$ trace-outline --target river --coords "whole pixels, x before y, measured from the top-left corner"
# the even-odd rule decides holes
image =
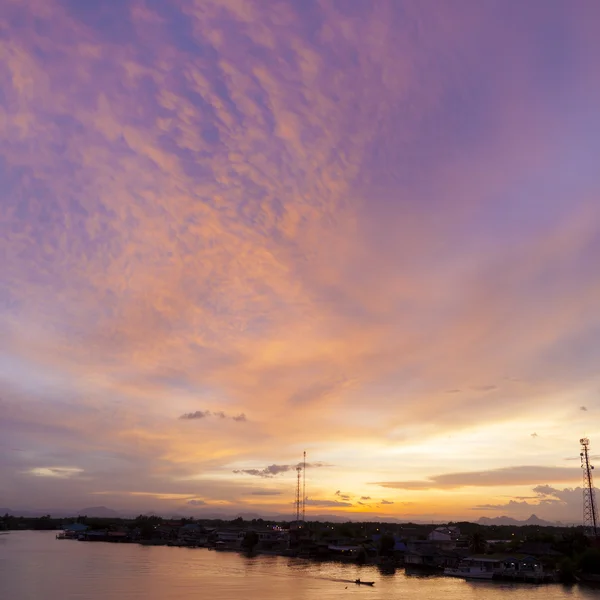
[[[236,553],[171,547],[151,547],[134,544],[116,544],[55,539],[55,532],[23,531],[0,535],[0,600],[188,600],[206,598],[212,600],[335,600],[341,597],[370,600],[388,600],[395,598],[406,600],[497,600],[509,598],[513,600],[572,600],[600,598],[600,590],[578,586],[515,584],[499,582],[468,582],[454,578],[405,576],[403,569],[386,576],[373,566],[359,566],[334,563],[317,563],[281,557],[261,556],[249,558]],[[357,586],[350,582],[357,578],[376,581],[374,587]]]

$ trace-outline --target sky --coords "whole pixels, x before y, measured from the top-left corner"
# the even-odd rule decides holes
[[[438,520],[502,516],[581,520],[580,437],[589,436],[591,453],[600,453],[600,169],[599,4],[593,0],[454,0],[217,0],[30,0],[3,0],[0,11],[0,506],[16,509],[105,506],[118,510],[159,512],[293,514],[297,465],[307,451],[306,511],[309,515]]]

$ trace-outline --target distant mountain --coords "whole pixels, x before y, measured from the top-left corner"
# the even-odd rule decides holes
[[[48,514],[55,518],[62,518],[75,517],[81,515],[85,515],[89,517],[108,518],[117,518],[121,517],[121,513],[103,506],[91,507],[78,510],[66,509],[26,509],[16,510],[8,508],[0,508],[0,516],[8,513],[10,516],[36,517],[40,517]]]
[[[95,507],[90,507],[82,509],[78,511],[78,515],[84,515],[88,517],[105,518],[118,518],[122,515],[119,512],[104,506],[99,506]]]
[[[497,525],[520,526],[532,525],[545,526],[552,526],[557,524],[552,522],[543,520],[539,518],[533,513],[527,520],[520,520],[505,516],[495,517],[491,518],[487,517],[481,517],[477,522],[482,525]]]
[[[37,517],[49,514],[55,518],[67,518],[82,515],[99,518],[134,518],[140,514],[161,516],[165,518],[186,518],[231,520],[240,517],[247,521],[254,519],[260,519],[276,521],[291,521],[295,520],[295,514],[276,513],[262,514],[251,512],[232,512],[213,510],[206,506],[195,507],[186,505],[172,511],[164,510],[116,510],[103,506],[88,507],[79,510],[63,509],[34,509],[16,510],[0,506],[0,517],[7,513],[12,516]],[[335,523],[368,521],[373,522],[428,524],[446,522],[442,520],[424,520],[387,517],[353,513],[344,515],[323,514],[307,516],[310,521],[330,522]],[[527,520],[519,520],[507,516],[491,517],[481,517],[476,523],[483,525],[498,525],[521,526],[531,525],[544,526],[562,526],[562,523],[543,520],[532,514]]]

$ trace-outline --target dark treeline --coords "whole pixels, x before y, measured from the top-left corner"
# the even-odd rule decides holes
[[[221,528],[260,529],[276,526],[285,527],[289,526],[289,522],[264,519],[244,520],[241,516],[231,520],[219,519],[201,519],[174,517],[168,518],[152,515],[140,515],[134,518],[105,518],[80,515],[68,518],[48,515],[37,517],[26,517],[6,514],[0,517],[0,530],[61,530],[66,524],[79,523],[87,525],[90,530],[124,530],[157,525],[175,521],[179,523],[198,523],[206,527],[221,529]],[[509,525],[484,525],[468,522],[451,522],[446,525],[456,525],[463,535],[470,537],[477,533],[487,541],[503,540],[510,544],[525,540],[554,544],[570,537],[583,537],[583,527],[525,525],[521,526]],[[307,522],[308,528],[314,532],[316,538],[353,538],[370,537],[377,534],[384,534],[400,538],[425,539],[432,529],[440,524],[409,523],[363,522]],[[495,548],[505,550],[505,546],[498,544]]]

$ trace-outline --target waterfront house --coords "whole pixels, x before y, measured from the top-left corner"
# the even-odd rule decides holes
[[[456,548],[460,537],[460,531],[458,527],[452,526],[441,526],[436,528],[427,535],[427,540],[440,548],[448,549],[448,550]]]
[[[79,536],[84,533],[88,530],[88,526],[80,523],[73,523],[69,524],[63,525],[63,531],[57,535],[57,539],[78,539]]]
[[[365,551],[363,547],[359,545],[346,545],[342,546],[334,545],[328,545],[328,552],[330,559],[339,560],[350,562],[357,562],[360,556],[365,554]]]
[[[288,530],[276,529],[257,530],[258,539],[257,550],[260,551],[270,551],[283,550],[289,546],[289,534]]]
[[[187,523],[180,528],[178,532],[178,540],[179,544],[189,546],[206,546],[208,543],[209,535],[200,524],[193,523]]]
[[[545,570],[540,560],[534,557],[515,555],[511,556],[501,555],[475,555],[464,558],[457,567],[444,569],[444,575],[460,577],[467,579],[493,579],[540,583],[554,581],[555,575],[553,570]]]
[[[503,558],[504,570],[499,578],[520,581],[540,583],[555,580],[555,572],[554,568],[546,569],[540,559],[533,556],[517,556],[513,557],[507,557]]]
[[[405,555],[408,550],[407,545],[401,540],[395,537],[395,542],[394,546],[392,550],[392,557],[396,564],[400,565],[404,563],[404,559]]]
[[[130,535],[124,531],[108,531],[106,537],[107,537],[107,541],[115,543],[118,542],[127,542],[131,541]]]
[[[397,536],[392,536],[394,541],[394,545],[390,550],[389,558],[393,559],[397,564],[401,564],[404,559],[404,554],[407,552],[408,548],[406,544],[401,537]],[[383,536],[383,534],[374,534],[369,541],[376,547],[380,548],[381,543],[381,539]]]
[[[237,549],[241,548],[242,542],[245,536],[245,531],[236,529],[217,530],[211,537],[211,543],[215,549],[223,550],[227,549],[228,550]]]
[[[443,572],[447,576],[464,578],[465,579],[486,579],[490,580],[494,578],[498,578],[505,569],[504,559],[500,557],[484,556],[471,556],[462,560],[457,566],[445,568]]]
[[[417,571],[434,572],[442,572],[444,568],[456,567],[465,554],[455,549],[445,549],[429,541],[415,541],[408,542],[407,549],[404,554],[404,563],[407,569],[412,569]]]

